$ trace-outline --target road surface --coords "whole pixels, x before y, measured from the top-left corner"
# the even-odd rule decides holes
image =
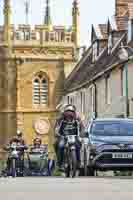
[[[0,178],[0,199],[3,200],[41,200],[39,199],[46,200],[90,200],[88,199],[97,200],[132,200],[133,198],[133,179],[129,179],[111,178],[105,177],[107,178],[77,178],[73,179],[55,178],[4,178]]]

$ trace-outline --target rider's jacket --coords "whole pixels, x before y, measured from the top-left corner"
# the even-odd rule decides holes
[[[19,138],[16,136],[12,138],[9,143],[11,145],[14,143],[18,144],[16,145],[19,146],[26,146],[25,143],[24,139],[20,138]],[[24,156],[24,149],[22,149],[18,151],[19,153],[20,158],[21,157]]]
[[[40,152],[42,148],[42,146],[40,145],[33,145],[30,150],[32,151],[30,152]]]
[[[10,140],[9,144],[10,142],[10,146],[12,143],[15,143],[19,145],[25,145],[25,142],[22,138],[20,139],[16,137],[14,137]]]
[[[33,153],[44,153],[42,154],[46,153],[44,154],[48,153],[48,150],[46,145],[34,145],[30,148],[30,152]]]
[[[75,114],[75,117],[73,119],[69,120],[67,117],[67,120],[64,116],[64,114],[56,121],[55,130],[55,136],[64,135],[72,134],[73,135],[78,135],[78,130],[79,132],[79,134],[82,138],[84,131],[84,126],[82,122],[78,116],[77,118]]]
[[[70,121],[62,120],[59,132],[60,135],[78,135],[78,122],[75,120]]]

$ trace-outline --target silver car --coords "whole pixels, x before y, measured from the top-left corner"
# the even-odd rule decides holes
[[[96,170],[100,170],[104,171],[111,170],[133,170],[133,120],[131,119],[122,119],[114,118],[112,119],[96,119],[89,123],[87,128],[87,132],[89,140],[88,157],[89,162],[88,163],[88,175],[94,176]]]

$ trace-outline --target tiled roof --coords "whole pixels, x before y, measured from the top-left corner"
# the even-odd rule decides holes
[[[120,30],[127,30],[128,26],[128,16],[126,15],[124,16],[117,17],[119,16],[116,17],[117,23],[117,29]]]
[[[117,48],[115,48],[114,52],[110,55],[107,54],[108,50],[106,47],[103,52],[97,61],[93,64],[91,62],[90,57],[86,58],[86,60],[82,64],[79,69],[71,78],[72,79],[66,80],[65,86],[66,92],[66,93],[70,92],[76,89],[77,88],[79,88],[86,84],[87,82],[92,80],[95,76],[107,69],[114,64],[119,61],[120,61],[118,56],[117,55],[118,49],[122,41],[120,39],[120,43],[119,41]],[[126,36],[125,34],[125,37],[122,37],[123,41],[124,40]],[[127,49],[128,51],[130,50],[128,49]],[[128,53],[131,54],[131,52]]]

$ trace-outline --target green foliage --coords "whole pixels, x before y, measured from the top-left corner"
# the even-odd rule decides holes
[[[6,161],[4,160],[0,160],[0,171],[4,169],[6,165]]]
[[[55,166],[55,168],[52,173],[52,176],[62,176],[62,173],[59,167],[57,166]]]
[[[132,176],[133,174],[133,172],[131,171],[114,171],[114,176]]]

